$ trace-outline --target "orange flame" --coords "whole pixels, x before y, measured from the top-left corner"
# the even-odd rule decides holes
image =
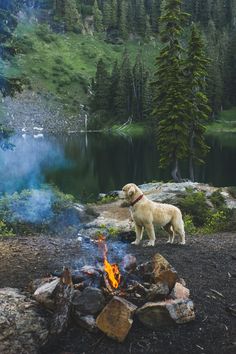
[[[98,241],[98,245],[103,247],[104,263],[104,269],[107,274],[108,279],[113,288],[117,289],[119,287],[121,275],[120,274],[119,268],[117,264],[110,264],[107,259],[108,248],[105,242],[105,236],[100,234],[99,237]]]

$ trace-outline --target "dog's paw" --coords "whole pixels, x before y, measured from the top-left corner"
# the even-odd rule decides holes
[[[150,241],[144,246],[147,247],[151,247],[155,246],[155,241]]]
[[[130,244],[137,245],[141,244],[137,241],[134,241]]]
[[[187,242],[183,241],[179,243],[182,245],[185,245],[186,243]]]

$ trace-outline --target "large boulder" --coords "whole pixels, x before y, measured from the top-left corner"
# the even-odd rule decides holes
[[[0,289],[0,353],[3,354],[27,354],[25,353],[35,354],[39,352],[39,348],[47,342],[49,332],[48,329],[48,323],[42,314],[42,308],[39,312],[38,304],[34,301],[29,299],[17,289],[9,288]]]

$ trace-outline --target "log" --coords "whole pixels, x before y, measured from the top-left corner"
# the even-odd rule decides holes
[[[134,304],[114,295],[112,300],[108,303],[96,319],[97,327],[109,337],[113,338],[119,342],[123,342],[128,334],[132,326],[133,320],[133,315],[137,308]]]

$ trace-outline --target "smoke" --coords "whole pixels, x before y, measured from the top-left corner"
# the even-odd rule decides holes
[[[28,195],[24,199],[23,197],[16,200],[12,203],[11,208],[11,215],[8,221],[15,222],[24,222],[34,224],[39,224],[47,222],[52,218],[54,214],[52,210],[53,194],[51,190],[31,190]]]
[[[10,143],[14,145],[13,149],[3,151],[0,148],[0,193],[12,193],[16,191],[20,191],[23,189],[36,189],[40,188],[40,185],[45,182],[45,170],[54,170],[62,167],[66,168],[69,163],[64,156],[64,152],[54,138],[46,139],[35,139],[31,136],[26,135],[25,138],[19,136],[15,136],[10,139]]]
[[[21,223],[23,222],[33,224],[49,224],[55,217],[55,205],[59,207],[60,211],[65,210],[68,212],[72,200],[67,196],[62,193],[56,188],[46,184],[45,177],[46,171],[50,171],[61,168],[67,168],[71,163],[64,157],[64,152],[53,137],[40,139],[35,139],[31,136],[26,135],[24,138],[20,136],[15,136],[10,139],[10,143],[14,145],[14,149],[6,150],[0,149],[0,218],[11,223]],[[77,225],[80,219],[77,217]],[[67,223],[70,217],[68,214]]]

